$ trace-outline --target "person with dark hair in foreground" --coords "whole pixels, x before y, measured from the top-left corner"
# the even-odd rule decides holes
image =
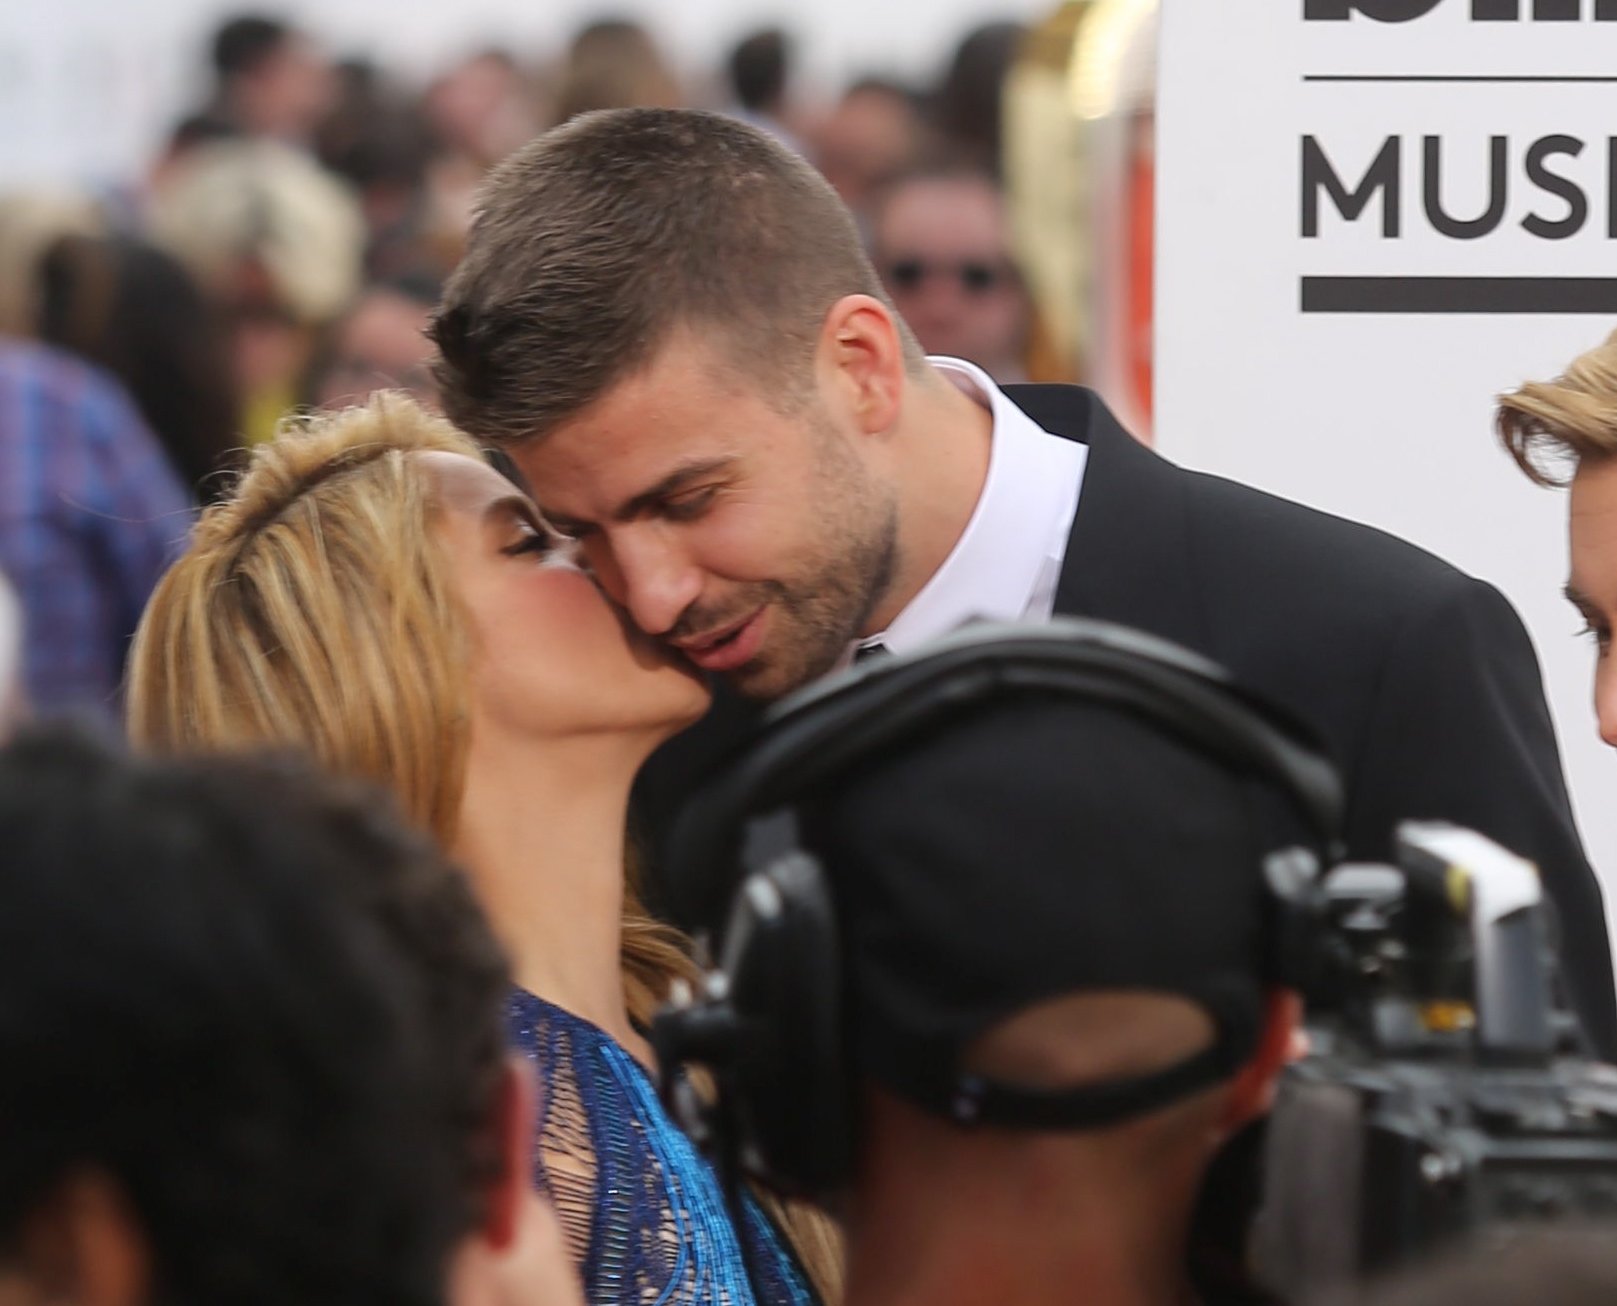
[[[81,735],[27,732],[0,752],[0,1301],[122,1306],[498,1303],[576,1303],[555,1217],[528,1188],[525,1162],[533,1090],[504,1056],[500,1012],[508,979],[504,961],[462,878],[423,838],[405,833],[370,789],[316,777],[287,761],[134,762]]]
[[[1395,538],[1165,461],[1127,435],[1092,391],[1067,386],[997,386],[977,367],[924,356],[862,251],[853,219],[821,176],[759,131],[718,114],[642,109],[585,117],[534,140],[496,173],[435,323],[445,412],[474,437],[508,446],[549,520],[578,540],[598,581],[640,627],[752,700],[772,700],[872,648],[906,652],[971,619],[1046,621],[1053,613],[1116,621],[1194,649],[1314,727],[1347,781],[1346,850],[1353,859],[1385,859],[1398,820],[1443,819],[1475,829],[1538,863],[1558,910],[1572,1000],[1600,1051],[1617,1055],[1617,1015],[1601,894],[1574,826],[1534,652],[1518,617],[1494,588]],[[653,835],[733,729],[720,719],[652,761],[640,784],[641,811]],[[732,721],[750,714],[733,698],[720,708]]]
[[[1301,1011],[1279,935],[1287,909],[1265,882],[1265,858],[1299,848],[1291,771],[1252,765],[1239,750],[1253,726],[1212,728],[1174,692],[1164,707],[1137,681],[1091,666],[1094,702],[1026,683],[1034,664],[958,660],[959,642],[930,665],[957,671],[927,679],[927,657],[897,659],[779,715],[692,808],[710,815],[712,794],[763,794],[745,810],[793,813],[803,854],[785,853],[737,887],[721,949],[737,1049],[713,1068],[732,1096],[714,1118],[726,1146],[757,1158],[774,1182],[805,1188],[847,1217],[849,1306],[1059,1306],[1178,1306],[1192,1299],[1192,1222],[1211,1161],[1231,1136],[1267,1111]],[[661,1028],[672,1061],[724,1042],[668,1038],[675,1012]],[[784,1038],[813,1040],[800,1059],[779,1050]],[[711,1007],[696,1029],[719,1029],[725,1014]],[[883,698],[882,673],[902,689]]]
[[[994,707],[858,771],[829,796],[805,828],[832,880],[849,942],[846,971],[863,1143],[850,1200],[849,1306],[994,1302],[1167,1306],[1187,1300],[1190,1225],[1207,1167],[1224,1141],[1267,1109],[1300,1016],[1300,1000],[1266,973],[1262,860],[1285,828],[1257,791],[1160,732],[1114,710],[1037,701]],[[1144,1081],[1213,1056],[1220,1067],[1095,1127],[964,1122],[913,1091],[939,1064],[1035,1096]],[[1005,830],[1018,830],[1014,854],[1006,857]]]

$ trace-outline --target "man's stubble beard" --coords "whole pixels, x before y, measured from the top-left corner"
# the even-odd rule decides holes
[[[888,594],[898,568],[899,518],[896,496],[865,469],[831,431],[821,431],[822,456],[814,494],[838,509],[824,513],[821,537],[826,544],[794,580],[761,582],[754,593],[772,609],[770,644],[755,663],[732,674],[727,681],[742,696],[761,701],[775,700],[830,672]]]

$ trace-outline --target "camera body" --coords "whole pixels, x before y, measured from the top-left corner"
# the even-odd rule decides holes
[[[1308,993],[1310,1053],[1285,1074],[1266,1130],[1261,1207],[1253,1230],[1253,1256],[1265,1285],[1287,1299],[1409,1264],[1448,1245],[1507,1237],[1519,1226],[1553,1219],[1617,1217],[1617,1070],[1588,1059],[1575,1019],[1557,993],[1548,913],[1534,867],[1473,832],[1434,823],[1409,823],[1396,832],[1396,865],[1336,867],[1319,886],[1318,965]]]

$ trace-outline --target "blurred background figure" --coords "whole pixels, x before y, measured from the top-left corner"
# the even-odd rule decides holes
[[[0,572],[14,585],[21,606],[24,634],[22,672],[25,697],[36,712],[85,709],[107,716],[114,714],[129,641],[151,591],[184,540],[193,516],[193,501],[167,455],[124,390],[111,377],[66,354],[38,345],[0,339]]]
[[[790,38],[781,28],[765,28],[744,37],[732,50],[726,62],[732,109],[736,116],[769,133],[793,150],[803,153],[796,117],[790,102],[793,50]]]
[[[508,51],[487,48],[453,65],[427,88],[421,104],[433,145],[425,194],[424,253],[441,276],[446,276],[459,257],[465,231],[471,218],[476,192],[488,170],[536,133],[546,122],[537,87]]]
[[[1432,1264],[1387,1278],[1365,1288],[1329,1295],[1306,1306],[1606,1306],[1617,1299],[1617,1246],[1611,1226],[1570,1221],[1561,1224],[1549,1218],[1541,1227],[1523,1232],[1494,1245],[1455,1254]]]
[[[97,236],[105,233],[108,223],[98,204],[88,196],[65,190],[20,190],[0,191],[0,336],[32,337],[37,327],[40,295],[39,262],[47,250],[61,237],[69,235]]]
[[[677,107],[687,103],[683,90],[651,33],[639,23],[625,18],[609,18],[588,24],[576,34],[559,75],[554,119],[561,123],[579,114],[599,109],[630,107]]]
[[[188,129],[196,137],[223,134],[268,138],[299,147],[311,147],[316,128],[335,105],[338,88],[331,64],[308,35],[280,19],[259,14],[244,14],[224,21],[211,41],[211,59],[215,82],[212,98]]]
[[[173,471],[194,498],[212,498],[219,490],[221,473],[239,464],[241,413],[220,311],[174,257],[150,244],[130,237],[67,236],[57,241],[40,260],[36,337],[107,370],[122,384],[166,454]]]
[[[359,403],[378,389],[405,390],[429,408],[437,409],[437,389],[430,370],[435,350],[425,333],[440,290],[438,282],[417,276],[370,284],[331,327],[322,344],[316,347],[303,400],[308,407],[333,408]]]
[[[364,270],[369,277],[396,275],[435,255],[452,264],[455,246],[452,240],[442,243],[426,201],[426,183],[435,152],[434,135],[421,104],[367,60],[351,60],[338,66],[339,94],[335,110],[322,122],[317,135],[317,154],[323,164],[350,187],[359,204],[366,231]]]
[[[155,1306],[159,1303],[570,1306],[580,1299],[563,1257],[555,1216],[525,1182],[531,1089],[503,1052],[501,1005],[508,980],[505,962],[461,875],[423,838],[404,833],[375,793],[283,764],[214,758],[175,763],[129,760],[81,736],[32,730],[0,750],[0,1065],[0,1301],[19,1306]]]
[[[22,630],[21,612],[9,583],[0,575],[0,741],[8,738],[25,707],[21,682]]]
[[[243,401],[242,430],[249,444],[269,437],[280,417],[294,404],[317,332],[335,318],[360,287],[366,234],[361,210],[348,189],[309,156],[272,141],[225,140],[197,148],[152,200],[151,223],[154,237],[189,268],[225,313],[234,380]]]
[[[1001,100],[1002,178],[1011,223],[1013,244],[1041,326],[1041,346],[1054,379],[1079,380],[1089,310],[1084,291],[1089,283],[1091,253],[1084,226],[1090,203],[1092,181],[1082,160],[1086,134],[1072,107],[1073,61],[1077,38],[1093,0],[1065,0],[1027,32],[1013,67],[1008,71]]]
[[[994,22],[974,29],[960,42],[930,106],[932,122],[947,158],[984,171],[997,181],[1002,175],[1002,104],[1007,77],[1029,30],[1016,22]]]
[[[866,208],[876,190],[921,161],[928,137],[914,93],[897,82],[868,76],[851,84],[814,132],[809,157],[863,226],[867,221]]]
[[[870,212],[870,244],[873,261],[892,299],[927,353],[962,358],[980,365],[999,384],[1028,380],[1027,354],[1032,328],[1032,304],[1011,253],[1004,201],[996,182],[986,172],[957,168],[915,171],[889,184],[876,197]]]

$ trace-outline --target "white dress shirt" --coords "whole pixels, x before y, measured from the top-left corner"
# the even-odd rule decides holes
[[[965,530],[939,569],[883,632],[857,642],[847,653],[850,659],[859,648],[879,645],[901,655],[975,620],[1047,622],[1052,616],[1057,586],[1080,496],[1088,446],[1048,433],[1014,405],[980,368],[962,360],[934,356],[928,362],[993,415],[990,460],[983,488]]]

